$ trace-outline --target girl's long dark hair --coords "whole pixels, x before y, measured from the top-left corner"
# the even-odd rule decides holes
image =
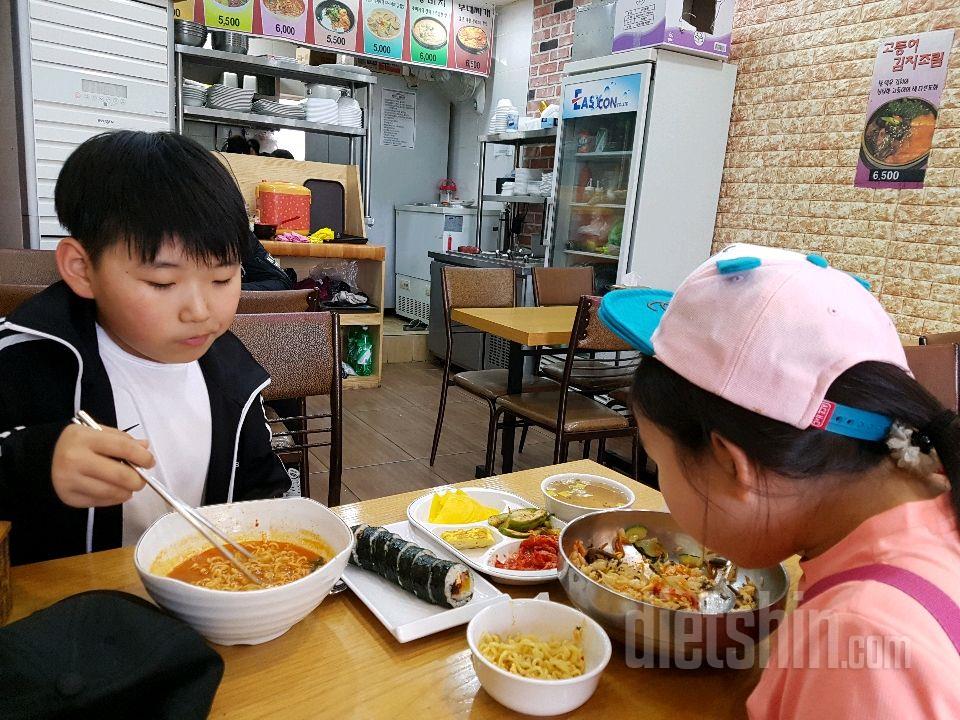
[[[634,410],[662,429],[679,445],[682,454],[697,455],[709,448],[711,433],[715,432],[739,446],[761,467],[786,477],[801,479],[829,474],[867,472],[890,455],[885,443],[862,441],[812,428],[802,429],[762,416],[708,392],[689,382],[654,358],[645,358],[637,370],[632,393]],[[913,428],[927,429],[950,483],[954,510],[960,521],[960,418],[946,408],[915,380],[898,367],[881,362],[863,362],[849,369],[835,380],[826,395],[827,399],[849,406],[882,414]]]

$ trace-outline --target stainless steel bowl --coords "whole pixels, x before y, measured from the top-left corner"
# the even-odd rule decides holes
[[[752,665],[757,642],[775,628],[784,606],[789,585],[787,573],[782,565],[761,569],[739,569],[733,587],[739,587],[748,577],[757,585],[759,605],[757,610],[710,615],[694,612],[665,609],[627,597],[595,582],[570,563],[569,558],[577,539],[587,547],[611,546],[618,530],[640,523],[648,528],[650,536],[657,537],[672,554],[677,547],[700,555],[700,545],[690,536],[682,532],[669,513],[634,510],[611,510],[588,514],[574,520],[564,528],[560,536],[559,580],[572,603],[603,626],[612,639],[627,645],[628,663],[638,666],[721,667]]]
[[[198,23],[180,20],[174,20],[175,40],[176,44],[180,44],[195,47],[201,47],[205,42],[207,35],[207,31],[206,27]]]
[[[211,31],[212,45],[213,49],[221,51],[242,54],[248,53],[248,36],[238,33],[223,31]]]

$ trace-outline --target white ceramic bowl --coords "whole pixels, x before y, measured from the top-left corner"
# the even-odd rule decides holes
[[[537,716],[550,716],[569,712],[583,705],[595,692],[602,673],[611,659],[612,649],[609,637],[599,624],[578,610],[549,600],[525,599],[494,604],[482,610],[470,622],[467,629],[467,640],[472,653],[473,667],[484,690],[500,703],[514,711]],[[481,637],[486,632],[505,636],[516,633],[531,634],[544,639],[571,636],[576,627],[582,627],[585,662],[584,675],[564,680],[545,680],[526,678],[501,669],[482,656],[477,648]]]
[[[304,498],[282,498],[201,507],[199,511],[222,530],[240,541],[260,539],[265,531],[271,538],[302,544],[306,547],[314,546],[317,535],[335,554],[327,564],[303,578],[288,584],[260,590],[232,592],[206,589],[164,576],[186,555],[209,548],[209,544],[178,514],[170,513],[155,521],[138,541],[135,552],[135,564],[144,586],[156,603],[190,625],[212,642],[225,645],[263,643],[280,636],[319,605],[343,573],[353,545],[353,534],[341,519],[320,503]]]
[[[586,514],[603,510],[628,508],[632,506],[636,499],[634,493],[626,486],[612,479],[601,476],[581,473],[564,473],[550,476],[542,481],[541,488],[545,502],[545,509],[557,516],[561,520],[568,522]],[[551,484],[570,480],[579,478],[614,488],[628,499],[625,503],[614,508],[589,508],[563,501],[548,494],[547,489]]]

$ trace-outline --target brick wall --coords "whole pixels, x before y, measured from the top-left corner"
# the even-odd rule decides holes
[[[588,4],[590,0],[534,0],[533,27],[529,76],[527,112],[531,115],[538,114],[541,101],[552,102],[560,97],[561,74],[565,64],[571,56],[574,35],[573,28],[576,13],[575,6]]]
[[[731,51],[739,69],[714,242],[716,248],[731,242],[749,242],[820,252],[838,267],[865,276],[907,340],[923,333],[960,330],[960,0],[790,0],[738,0]],[[958,27],[924,189],[899,191],[854,188],[853,179],[878,40],[889,35]]]

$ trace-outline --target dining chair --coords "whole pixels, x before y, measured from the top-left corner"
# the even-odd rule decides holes
[[[960,347],[957,343],[908,346],[904,348],[908,364],[916,379],[922,385],[947,408],[960,413]]]
[[[319,294],[316,289],[301,289],[297,290],[259,291],[242,290],[236,314],[251,314],[301,312],[314,311],[319,309]]]
[[[553,463],[566,462],[570,442],[599,440],[601,457],[607,438],[624,436],[632,438],[632,462],[635,479],[645,465],[645,456],[640,445],[636,425],[631,413],[621,413],[594,399],[573,389],[572,380],[579,353],[587,352],[625,352],[632,349],[604,324],[598,315],[600,297],[583,296],[579,302],[558,389],[550,391],[502,396],[496,400],[495,422],[505,413],[555,433]],[[487,462],[492,464],[495,448],[488,448]],[[638,356],[630,360],[633,370],[640,363]]]
[[[330,507],[340,504],[342,465],[342,385],[338,315],[330,312],[303,312],[236,315],[231,329],[271,377],[271,382],[261,394],[265,403],[280,400],[297,400],[299,405],[298,416],[267,419],[271,425],[280,425],[280,431],[272,431],[273,439],[287,438],[276,451],[283,462],[297,462],[300,470],[300,495],[309,498],[309,449],[317,447],[329,447],[329,481],[327,503]],[[306,400],[309,396],[330,396],[330,411],[325,413],[308,414]],[[309,428],[309,420],[329,420],[329,427]],[[329,434],[329,440],[322,442],[310,442],[310,434]],[[299,423],[296,430],[287,430],[286,425],[292,422]]]
[[[919,345],[925,345],[952,344],[960,344],[960,331],[948,332],[923,335],[919,336]]]
[[[43,285],[30,285],[0,284],[0,318],[7,316],[11,313],[24,302],[47,287]]]
[[[491,474],[490,448],[494,445],[497,428],[495,411],[497,398],[507,394],[508,371],[504,369],[488,369],[452,373],[453,342],[456,335],[482,333],[481,367],[485,364],[486,350],[486,333],[459,325],[455,329],[450,312],[457,308],[489,308],[514,307],[516,300],[516,276],[512,268],[487,268],[481,269],[444,266],[441,274],[444,328],[446,337],[446,348],[439,406],[429,464],[434,465],[440,441],[449,387],[455,386],[485,401],[489,409],[486,473]],[[524,377],[523,387],[526,392],[536,393],[557,389],[556,381],[536,376]]]
[[[61,279],[56,263],[56,256],[54,251],[4,248],[0,248],[0,283],[6,284],[47,286]]]
[[[594,270],[592,266],[576,266],[572,267],[533,267],[532,272],[532,281],[535,305],[540,306],[573,306],[578,304],[582,295],[594,295]]]

